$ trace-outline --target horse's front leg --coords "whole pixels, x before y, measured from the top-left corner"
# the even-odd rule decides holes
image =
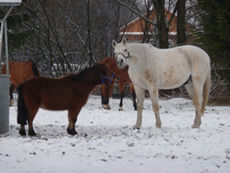
[[[13,98],[13,94],[14,90],[18,87],[17,86],[11,83],[10,90],[10,106],[13,106],[14,101]]]
[[[113,84],[108,85],[102,84],[101,86],[102,92],[101,90],[102,100],[102,107],[105,109],[109,109],[107,110],[111,109],[110,105],[109,104],[109,97],[111,93],[114,86],[113,85]]]
[[[158,88],[156,87],[151,87],[149,90],[150,95],[152,103],[152,107],[155,114],[156,122],[156,126],[157,128],[161,128],[161,121],[159,113],[159,109],[158,96]]]
[[[77,117],[81,109],[82,108],[78,108],[74,110],[70,110],[68,111],[69,125],[67,129],[68,134],[73,135],[78,134],[75,129],[75,124],[77,120]]]
[[[112,83],[108,85],[107,85],[106,89],[107,87],[107,94],[108,102],[108,106],[107,106],[110,111],[111,108],[109,104],[109,98],[111,94],[114,87],[114,84]]]
[[[145,96],[145,89],[135,86],[134,87],[136,92],[137,100],[137,117],[136,124],[132,127],[135,129],[140,129],[140,127],[142,124],[142,115],[143,103]]]
[[[123,111],[123,104],[124,90],[124,85],[125,85],[123,81],[122,82],[120,78],[119,83],[120,97],[119,110],[119,111]]]
[[[20,135],[25,136],[26,134],[25,129],[25,125],[21,125],[19,132]]]
[[[33,128],[33,121],[37,112],[39,108],[38,106],[37,108],[28,110],[28,123],[29,127],[28,132],[30,136],[36,136],[36,134]]]
[[[134,110],[136,111],[137,109],[136,97],[136,93],[135,92],[133,83],[130,83],[130,90],[132,98]]]

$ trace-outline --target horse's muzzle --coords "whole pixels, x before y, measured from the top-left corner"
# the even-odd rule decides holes
[[[126,66],[126,62],[124,57],[120,54],[118,54],[116,58],[116,60],[117,64],[120,69],[124,68]]]
[[[119,61],[121,62],[117,61],[117,66],[118,64],[119,69],[122,69],[126,66],[124,62],[122,61],[124,60]]]

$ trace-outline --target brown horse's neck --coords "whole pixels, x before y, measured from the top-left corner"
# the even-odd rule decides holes
[[[97,79],[94,79],[96,80],[86,84],[85,85],[84,91],[87,93],[91,93],[93,89],[96,89],[94,88],[101,84],[102,80],[101,78]]]
[[[79,83],[82,83],[82,90],[88,90],[88,92],[90,92],[98,85],[102,83],[102,76],[107,76],[110,72],[108,68],[104,65],[103,64],[99,64],[83,70],[76,74],[70,75],[69,77],[75,81]]]
[[[70,78],[73,79],[76,83],[76,88],[77,88],[82,91],[82,94],[86,94],[86,95],[92,92],[92,91],[96,86],[101,84],[102,80],[103,79],[99,76],[98,76],[94,78],[92,79],[94,80],[88,81],[84,81],[84,78],[82,78],[78,76],[74,75],[70,75]]]

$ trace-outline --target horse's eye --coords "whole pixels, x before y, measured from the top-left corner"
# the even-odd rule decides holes
[[[126,52],[127,52],[127,49],[123,50]]]

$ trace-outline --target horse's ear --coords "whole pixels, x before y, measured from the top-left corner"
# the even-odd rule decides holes
[[[115,48],[117,44],[117,43],[113,38],[112,43],[113,48]]]
[[[122,44],[125,45],[126,45],[127,41],[125,37],[123,37],[122,40]]]

